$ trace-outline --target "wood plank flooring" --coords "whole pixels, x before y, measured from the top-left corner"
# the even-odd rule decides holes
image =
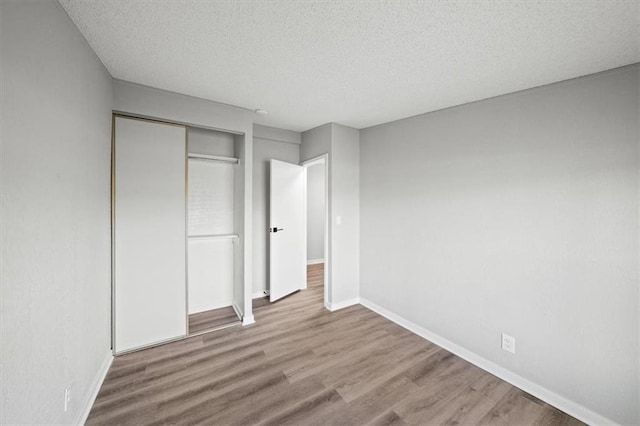
[[[248,327],[226,329],[116,358],[93,406],[87,424],[96,424],[321,425],[487,424],[506,425],[581,424],[577,420],[499,379],[359,305],[331,313],[323,307],[322,267],[314,265],[308,268],[308,288],[273,304],[259,300],[255,308],[256,324]]]
[[[240,321],[233,308],[230,306],[217,309],[211,310],[189,315],[188,317],[189,325],[189,334],[196,334],[211,329],[237,323],[240,324]]]
[[[324,263],[318,264],[307,265],[307,286],[310,287],[324,286]]]

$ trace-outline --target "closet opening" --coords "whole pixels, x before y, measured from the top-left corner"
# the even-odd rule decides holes
[[[238,233],[234,224],[236,220],[234,213],[235,200],[235,181],[238,158],[236,152],[235,135],[218,131],[193,128],[188,128],[188,154],[187,253],[188,335],[190,336],[241,324],[241,315],[237,306],[234,302],[234,277],[236,249],[238,242]]]
[[[246,144],[245,135],[114,113],[112,153],[112,349],[116,356],[224,328],[253,322],[250,303],[245,296],[245,240]]]

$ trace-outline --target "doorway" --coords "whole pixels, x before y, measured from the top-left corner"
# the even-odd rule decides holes
[[[326,154],[298,165],[272,159],[270,173],[269,264],[269,283],[270,291],[269,302],[274,302],[314,285],[314,291],[322,295],[325,307],[331,306],[328,304],[331,282],[331,274],[328,202],[329,198],[328,173],[328,158]]]
[[[306,242],[307,286],[324,286],[324,303],[327,307],[328,300],[330,275],[329,262],[329,225],[328,218],[329,214],[328,197],[329,192],[328,183],[328,155],[326,154],[301,163],[306,173],[305,197],[306,207]]]

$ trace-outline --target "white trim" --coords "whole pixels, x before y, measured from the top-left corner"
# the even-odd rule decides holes
[[[192,153],[188,153],[188,159],[208,160],[225,162],[234,163],[239,163],[239,159],[238,158],[219,156],[204,154]]]
[[[200,235],[190,235],[186,237],[189,239],[237,239],[240,237],[236,234],[202,234]]]
[[[308,167],[302,164],[303,174],[303,236],[304,244],[303,242],[304,252],[304,259],[307,259],[308,255],[308,205],[308,184],[307,175]],[[303,267],[304,271],[303,285],[300,288],[301,291],[307,288],[308,283],[306,267]]]
[[[253,315],[249,315],[251,316],[245,316],[242,320],[242,325],[245,326],[250,325],[255,323],[255,320]]]
[[[352,298],[354,299],[343,300],[345,301],[335,303],[325,302],[325,307],[329,310],[333,312],[350,306],[355,305],[360,303],[360,299],[358,298]]]
[[[331,224],[331,211],[332,201],[331,180],[329,153],[325,153],[306,160],[300,163],[306,168],[315,164],[324,164],[324,195],[325,207],[324,257],[325,261],[324,274],[324,304],[327,309],[331,310],[332,305],[329,301],[332,293],[332,249],[331,244],[333,240],[332,237],[333,228]],[[328,123],[317,128],[323,127],[332,124]],[[305,236],[307,232],[305,228]]]
[[[233,303],[231,305],[234,310],[236,314],[239,319],[243,319],[243,316],[239,313],[241,312],[239,308],[235,302],[231,302]]]
[[[232,306],[234,300],[230,299],[220,300],[208,303],[195,305],[196,306],[190,306],[188,311],[188,315],[196,314],[210,310],[226,307]]]
[[[73,424],[78,425],[83,425],[85,424],[100,389],[105,379],[114,358],[110,349],[104,359],[93,380],[90,385],[84,401]]]
[[[578,419],[588,424],[597,425],[617,425],[614,421],[594,412],[579,404],[492,362],[471,351],[436,334],[364,298],[360,298],[360,304],[419,336],[436,344],[484,370],[561,410]]]
[[[307,260],[307,265],[319,264],[324,263],[325,260],[323,259],[313,259],[311,260]]]
[[[240,311],[235,303],[233,303],[232,306],[235,311],[237,316],[242,320],[242,326],[250,325],[255,323],[255,321],[254,317],[252,313],[249,315],[243,315],[245,316],[240,315]]]
[[[254,292],[252,295],[252,299],[255,299],[267,297],[269,296],[270,292],[269,290],[262,290],[264,291]]]

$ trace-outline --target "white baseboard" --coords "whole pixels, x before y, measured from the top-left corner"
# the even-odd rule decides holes
[[[253,314],[248,316],[243,317],[242,324],[243,326],[250,325],[255,323],[255,320]]]
[[[194,314],[210,310],[217,309],[230,306],[232,305],[232,298],[227,300],[220,300],[209,303],[192,306],[189,307],[189,314]]]
[[[360,303],[360,299],[358,298],[352,298],[354,299],[350,299],[335,303],[333,303],[325,302],[325,307],[332,312],[335,311]]]
[[[76,425],[83,425],[85,424],[95,400],[108,372],[114,358],[110,349],[106,355],[99,369],[93,379],[76,418],[73,424]]]
[[[241,318],[243,327],[244,326],[256,323],[253,314],[249,315],[241,315],[241,311],[234,301],[232,305],[232,306],[235,311],[238,318]]]
[[[243,316],[240,309],[236,304],[235,302],[231,302],[233,303],[231,305],[239,319],[242,319],[243,317]]]
[[[257,292],[256,292],[252,294],[252,299],[263,298],[269,296],[270,293],[269,290],[265,290]]]
[[[597,425],[615,425],[616,423],[609,419],[590,410],[583,406],[552,391],[486,359],[465,348],[458,345],[382,307],[364,298],[360,298],[360,304],[408,330],[441,347],[509,383],[588,424]]]
[[[314,259],[310,260],[307,260],[307,265],[310,265],[324,263],[324,259]]]

